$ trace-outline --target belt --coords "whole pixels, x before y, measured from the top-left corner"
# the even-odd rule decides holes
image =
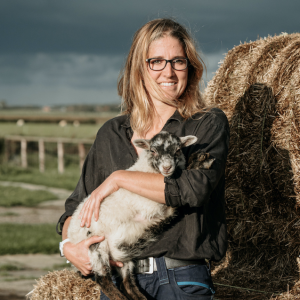
[[[151,274],[155,271],[157,271],[156,260],[152,257],[150,257],[145,259],[139,260],[137,260],[135,268],[135,273],[138,274],[140,273]],[[200,265],[207,265],[207,263],[205,259],[201,260],[181,260],[173,259],[166,257],[164,257],[166,264],[167,269],[171,269],[179,267],[181,267],[189,265],[195,265],[193,264]]]

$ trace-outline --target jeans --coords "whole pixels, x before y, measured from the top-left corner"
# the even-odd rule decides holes
[[[215,293],[210,273],[210,269],[205,265],[190,265],[167,270],[165,264],[163,257],[159,258],[156,258],[156,262],[158,271],[153,272],[153,274],[136,274],[136,283],[141,292],[145,295],[147,299],[154,300],[154,299],[161,300],[173,300],[196,299],[201,299],[205,300],[214,299],[213,294]],[[113,276],[113,280],[115,285],[119,288],[121,278]],[[101,300],[108,300],[110,299],[101,292]]]

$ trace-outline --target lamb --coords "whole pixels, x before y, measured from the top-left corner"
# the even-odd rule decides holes
[[[146,299],[140,292],[136,286],[133,275],[134,266],[133,259],[137,258],[145,247],[156,240],[160,228],[162,228],[172,220],[176,213],[175,209],[148,199],[123,189],[120,189],[108,197],[102,202],[100,209],[99,218],[96,223],[93,217],[90,228],[80,227],[80,221],[79,214],[87,198],[80,204],[74,213],[68,229],[68,237],[72,243],[77,243],[94,235],[105,236],[105,240],[100,243],[92,245],[89,250],[92,269],[95,275],[96,280],[99,284],[103,292],[111,299],[121,300],[122,299]],[[156,135],[151,140],[139,139],[134,141],[135,146],[144,149],[136,163],[127,171],[138,171],[154,173],[160,173],[165,176],[171,176],[177,168],[185,169],[185,158],[181,150],[181,148],[194,144],[198,139],[194,136],[186,136],[180,138],[172,134],[163,131]],[[126,297],[115,287],[111,279],[110,259],[123,262],[124,266],[118,270],[123,279],[122,290]],[[213,161],[213,159],[209,159],[209,167],[205,164],[204,168],[209,168]],[[201,167],[198,162],[197,168]]]

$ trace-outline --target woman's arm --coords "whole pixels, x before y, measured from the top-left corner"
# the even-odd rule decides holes
[[[160,174],[147,173],[141,172],[120,170],[113,173],[96,189],[92,193],[90,197],[86,202],[82,209],[80,214],[82,217],[81,222],[81,226],[85,226],[90,227],[92,215],[94,211],[95,222],[97,221],[99,216],[99,212],[100,206],[102,201],[111,194],[116,191],[120,188],[123,188],[129,191],[157,202],[165,204],[165,199],[164,188],[165,190],[164,176]]]

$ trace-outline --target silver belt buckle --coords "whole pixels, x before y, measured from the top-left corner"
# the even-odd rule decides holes
[[[149,262],[149,271],[143,273],[148,274],[153,274],[154,270],[154,258],[152,257],[148,257],[150,258],[147,258]]]

